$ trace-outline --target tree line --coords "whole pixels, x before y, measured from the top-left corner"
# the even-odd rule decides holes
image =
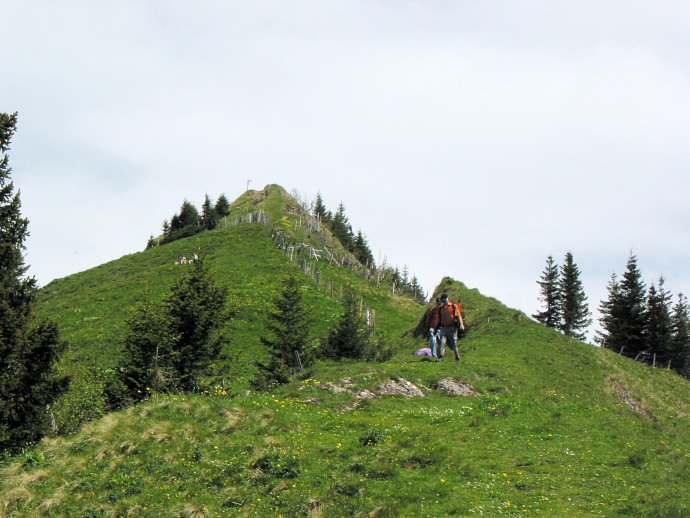
[[[207,193],[200,212],[194,204],[185,199],[182,204],[179,211],[173,214],[170,220],[166,219],[162,225],[162,234],[159,239],[150,235],[146,249],[194,235],[205,230],[211,230],[217,227],[222,219],[230,215],[230,204],[225,194],[220,194],[214,204]]]
[[[690,311],[687,298],[680,292],[674,305],[672,293],[666,290],[663,276],[647,287],[644,282],[635,255],[631,253],[627,262],[626,270],[621,279],[613,272],[607,287],[608,295],[599,305],[601,329],[596,332],[595,343],[636,360],[669,368],[690,379]],[[586,331],[592,322],[578,267],[574,262],[572,253],[567,252],[563,266],[558,267],[551,254],[547,259],[545,268],[538,282],[543,310],[532,315],[535,319],[548,327],[556,329],[573,338],[585,340]]]
[[[386,264],[385,260],[378,266],[375,261],[366,238],[360,229],[355,234],[346,214],[344,205],[341,201],[335,213],[327,209],[319,192],[312,203],[310,212],[313,216],[324,224],[347,251],[351,253],[361,263],[364,268],[374,271],[378,271],[380,276],[385,278],[392,284],[395,292],[401,295],[410,297],[422,303],[426,302],[426,295],[416,276],[411,274],[405,265],[402,270],[398,266],[392,267]]]

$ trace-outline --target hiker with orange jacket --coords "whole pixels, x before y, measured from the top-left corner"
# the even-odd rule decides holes
[[[456,361],[460,360],[457,344],[457,332],[465,329],[462,317],[462,308],[460,304],[456,304],[450,301],[447,294],[441,294],[441,305],[439,308],[439,323],[438,332],[439,336],[438,343],[438,360],[442,361],[444,357],[446,343],[453,350]]]
[[[426,323],[429,335],[429,346],[433,357],[437,357],[437,346],[439,343],[439,337],[438,330],[440,322],[439,312],[441,305],[441,298],[436,298],[436,306],[430,308],[426,315]]]

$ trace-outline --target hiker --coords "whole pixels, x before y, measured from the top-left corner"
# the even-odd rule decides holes
[[[439,362],[444,359],[445,349],[446,343],[453,350],[456,361],[460,361],[457,345],[457,332],[465,329],[462,317],[462,308],[460,304],[456,304],[450,301],[447,294],[441,294],[441,305],[439,309],[439,318],[440,322],[439,329],[438,349],[437,353]]]
[[[442,303],[441,298],[436,298],[436,306],[430,308],[426,316],[426,323],[429,335],[429,349],[430,347],[432,357],[437,357],[437,347],[440,343],[439,328],[440,319],[439,315],[439,311]]]

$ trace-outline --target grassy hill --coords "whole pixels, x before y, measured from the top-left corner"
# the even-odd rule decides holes
[[[208,394],[155,396],[143,404],[93,420],[70,435],[46,439],[23,455],[4,461],[0,470],[0,516],[690,516],[690,383],[669,371],[653,369],[609,352],[568,339],[454,279],[444,278],[436,289],[462,300],[470,330],[461,344],[462,361],[430,362],[410,354],[423,343],[410,335],[425,308],[323,258],[317,262],[276,247],[276,231],[321,250],[342,253],[329,236],[308,226],[301,208],[280,187],[270,186],[263,191],[249,191],[232,205],[238,215],[262,210],[270,222],[234,224],[119,259],[89,271],[56,281],[41,290],[38,314],[57,319],[71,345],[62,366],[79,377],[111,368],[119,358],[128,310],[149,290],[154,298],[163,295],[184,266],[174,264],[178,256],[204,253],[215,275],[230,288],[230,305],[237,315],[223,330],[229,341],[226,361],[218,365],[216,382]],[[316,334],[324,337],[339,315],[341,286],[354,285],[364,306],[376,311],[376,328],[396,343],[397,354],[388,362],[323,361],[272,394],[247,392],[255,361],[264,354],[258,338],[265,332],[264,316],[285,275],[302,271],[306,301],[317,318]]]

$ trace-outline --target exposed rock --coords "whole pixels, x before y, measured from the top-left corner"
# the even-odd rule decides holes
[[[410,382],[402,378],[398,378],[396,379],[392,379],[383,383],[378,387],[381,395],[402,395],[408,398],[413,397],[424,397],[424,393],[416,386]]]
[[[441,391],[454,396],[481,396],[481,394],[472,387],[469,383],[451,378],[444,378],[431,385],[434,390]]]

